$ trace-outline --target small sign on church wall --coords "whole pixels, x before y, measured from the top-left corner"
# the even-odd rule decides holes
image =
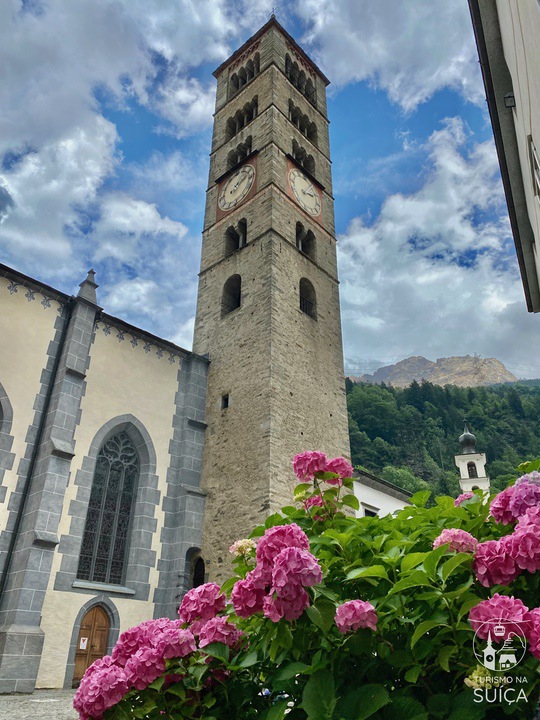
[[[80,640],[80,648],[81,650],[85,650],[87,649],[88,637],[81,637]]]

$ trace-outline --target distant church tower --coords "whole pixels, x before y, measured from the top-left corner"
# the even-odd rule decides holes
[[[203,552],[211,579],[219,576],[226,562],[228,545],[281,506],[292,503],[293,478],[290,461],[295,453],[318,448],[331,456],[350,455],[345,394],[326,94],[327,79],[274,17],[215,71],[217,94],[203,239],[193,352],[210,356],[206,413],[207,428],[203,458],[202,484],[207,493]]]
[[[455,463],[460,472],[460,485],[463,492],[468,492],[476,489],[480,489],[489,492],[490,486],[490,481],[485,472],[486,457],[485,453],[478,453],[476,450],[476,437],[470,433],[466,423],[463,434],[459,437],[459,441],[462,453],[455,455]]]

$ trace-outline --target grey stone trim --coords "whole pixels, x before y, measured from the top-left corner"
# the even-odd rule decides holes
[[[183,360],[178,376],[178,391],[175,398],[176,411],[173,420],[173,435],[169,445],[170,463],[167,473],[167,493],[163,500],[164,524],[161,534],[161,556],[158,563],[159,583],[154,593],[155,617],[166,616],[174,618],[180,599],[189,587],[185,576],[190,574],[190,564],[187,559],[190,549],[201,547],[205,494],[200,488],[203,443],[206,425],[205,418],[206,384],[208,361],[192,354]]]
[[[47,394],[57,353],[59,352],[61,339],[65,321],[63,316],[58,316],[55,320],[54,326],[55,332],[53,339],[48,347],[46,364],[41,373],[41,383],[39,391],[34,401],[34,418],[26,433],[26,448],[24,457],[20,458],[17,470],[18,479],[16,485],[9,498],[8,505],[9,514],[6,526],[0,533],[0,572],[3,571],[12,534],[19,508],[30,464],[30,460],[34,452],[35,443],[39,426],[40,426],[45,399]],[[0,625],[8,623],[0,618]],[[4,410],[4,403],[1,404]]]
[[[94,591],[101,590],[109,594],[134,595],[135,591],[124,586],[95,582],[79,580],[75,580],[73,583],[73,587],[86,589]]]
[[[68,535],[61,535],[58,552],[62,555],[60,569],[55,577],[54,588],[58,590],[86,594],[95,592],[98,585],[94,583],[88,588],[88,582],[77,580],[78,563],[86,519],[87,509],[98,453],[103,444],[114,434],[123,431],[129,435],[139,455],[140,473],[136,491],[136,500],[131,524],[128,557],[124,585],[136,600],[148,600],[150,592],[149,578],[151,569],[156,565],[156,553],[152,549],[152,537],[157,528],[155,509],[161,499],[156,472],[156,455],[153,443],[145,426],[134,415],[126,414],[111,419],[102,426],[95,436],[75,478],[75,483],[78,487],[76,499],[71,502],[68,513],[72,518]],[[105,597],[118,592],[118,585],[98,584]]]
[[[16,692],[27,693],[33,692],[41,658],[41,654],[44,641],[44,632],[36,626],[12,625],[0,627],[0,693]]]
[[[12,406],[4,388],[0,382],[0,503],[4,503],[7,492],[7,487],[3,485],[4,476],[6,471],[12,469],[15,458],[15,454],[10,452],[14,439],[11,433],[13,414]]]
[[[17,507],[9,508],[17,512],[22,499],[23,487],[28,488],[22,521],[19,527],[0,613],[0,623],[5,626],[40,626],[42,609],[57,541],[56,537],[62,512],[65,492],[70,472],[71,453],[53,454],[52,449],[72,444],[84,386],[84,375],[88,365],[96,308],[83,301],[75,301],[66,319],[57,319],[57,333],[49,348],[49,363],[41,378],[48,384],[43,387],[43,400],[36,401],[36,417],[46,407],[47,415],[35,422],[35,430],[27,433],[28,444],[25,461],[20,463],[19,497],[15,498]],[[21,657],[17,666],[21,676],[35,683],[39,663],[27,662]],[[38,437],[40,443],[36,454],[29,453],[31,441],[36,442]],[[12,680],[0,668],[0,679],[5,684]],[[67,366],[77,368],[78,376],[68,372]],[[8,664],[5,669],[7,673],[16,672]]]
[[[107,646],[107,654],[111,654],[112,650],[118,639],[120,624],[120,619],[118,611],[112,600],[104,594],[96,596],[89,600],[82,606],[77,615],[72,632],[67,661],[66,670],[64,681],[64,688],[71,688],[72,684],[75,667],[75,656],[77,643],[81,622],[87,612],[97,605],[101,606],[108,615],[110,623],[110,628]]]

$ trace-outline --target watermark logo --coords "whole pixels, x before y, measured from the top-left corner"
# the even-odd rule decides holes
[[[473,650],[479,663],[488,670],[498,672],[504,672],[515,668],[523,659],[526,653],[527,643],[523,625],[516,621],[498,620],[496,621],[487,621],[477,628],[473,641]]]

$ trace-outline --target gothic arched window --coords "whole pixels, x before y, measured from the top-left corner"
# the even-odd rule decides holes
[[[471,461],[467,463],[467,467],[469,478],[477,478],[478,476],[477,468],[476,463]]]
[[[105,442],[98,453],[90,497],[77,574],[78,579],[114,584],[122,584],[127,555],[129,529],[140,470],[140,464],[137,452],[128,434],[122,431]]]

